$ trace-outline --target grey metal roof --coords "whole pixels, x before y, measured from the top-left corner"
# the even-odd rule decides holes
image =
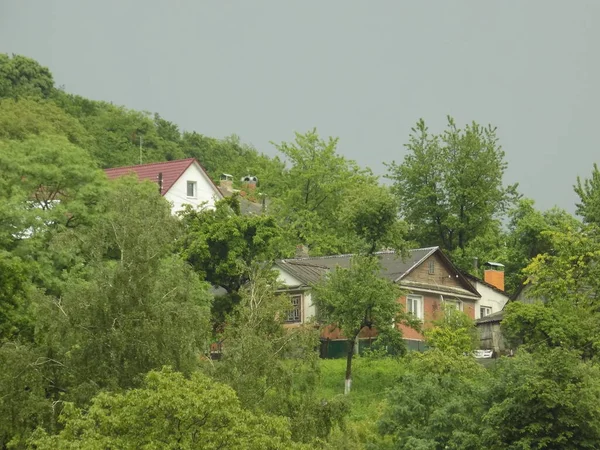
[[[495,313],[490,314],[482,318],[476,320],[476,325],[487,323],[497,322],[501,322],[503,320],[504,316],[504,310],[502,310]]]
[[[275,264],[280,267],[291,275],[308,285],[318,282],[324,273],[337,267],[348,268],[353,254],[346,254],[344,255],[339,255],[319,257],[312,257],[285,259],[276,261]],[[438,247],[422,248],[409,250],[409,255],[405,258],[392,251],[376,252],[382,267],[382,275],[392,281],[396,281],[410,271],[431,254],[438,250]]]

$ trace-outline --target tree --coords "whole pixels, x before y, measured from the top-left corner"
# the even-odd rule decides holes
[[[509,211],[508,215],[509,219],[508,230],[506,236],[506,251],[504,257],[499,259],[506,266],[506,288],[508,292],[515,291],[521,284],[525,277],[522,271],[528,266],[532,259],[538,255],[552,252],[552,243],[548,231],[563,231],[574,230],[580,228],[580,222],[564,210],[555,207],[543,212],[535,209],[534,201],[529,199],[521,199],[515,208]]]
[[[576,184],[574,187],[575,192],[579,197],[580,201],[576,206],[576,213],[583,217],[584,222],[589,223],[594,223],[600,226],[600,171],[597,164],[595,162],[594,164],[591,178],[582,180],[578,175]]]
[[[29,334],[28,320],[25,309],[25,304],[27,295],[26,291],[28,286],[25,268],[23,263],[20,259],[13,256],[8,252],[0,250],[0,343],[7,339],[20,334],[25,335]]]
[[[371,329],[376,328],[381,335],[391,334],[399,336],[402,332],[394,325],[407,319],[402,312],[401,307],[397,300],[401,294],[397,285],[381,277],[381,267],[376,257],[368,256],[354,256],[349,268],[338,268],[327,276],[322,282],[314,286],[314,303],[327,323],[340,329],[347,341],[347,359],[345,379],[345,394],[351,390],[352,370],[352,363],[355,343],[361,331],[365,328]]]
[[[600,293],[600,240],[598,228],[592,225],[580,229],[569,229],[565,231],[551,231],[543,233],[550,243],[553,252],[538,255],[524,271],[531,286],[526,294],[530,297],[544,302],[531,305],[508,305],[503,325],[507,335],[513,342],[535,345],[542,343],[547,346],[563,346],[579,350],[585,358],[590,358],[597,354],[600,348],[598,333],[600,329],[600,317],[597,300]]]
[[[445,353],[458,354],[470,354],[476,347],[478,343],[478,336],[474,321],[461,311],[450,305],[444,305],[441,316],[436,320],[433,321],[433,327],[425,331],[426,340],[428,345]]]
[[[52,75],[48,69],[42,66],[34,60],[20,55],[14,55],[0,54],[0,98],[6,98],[10,97],[15,98],[30,96],[41,97],[49,97],[52,93],[54,89],[54,83]]]
[[[94,145],[93,139],[76,119],[71,117],[50,101],[26,98],[17,100],[11,99],[0,99],[0,139],[23,140],[39,135],[46,135],[61,136],[67,139],[70,143],[87,150],[92,149]]]
[[[515,358],[505,359],[500,362],[497,372],[491,381],[491,386],[487,401],[489,409],[483,417],[483,448],[494,449],[557,449],[566,448],[589,449],[597,448],[600,437],[600,371],[596,365],[582,362],[578,353],[564,348],[542,349],[533,353],[522,352]]]
[[[50,361],[42,357],[38,349],[14,342],[7,342],[0,345],[0,409],[0,449],[13,448],[17,449],[26,448],[25,441],[36,427],[46,427],[51,430],[54,425],[54,418],[52,400],[46,396],[47,381],[44,377],[45,367]]]
[[[290,298],[285,294],[277,293],[277,274],[270,270],[270,266],[254,263],[250,271],[249,282],[241,289],[242,300],[230,317],[224,331],[222,356],[218,365],[208,366],[213,376],[231,386],[236,392],[243,407],[252,411],[286,417],[293,423],[292,436],[294,441],[311,442],[326,438],[335,424],[340,422],[347,411],[347,405],[340,399],[323,400],[318,391],[319,383],[318,330],[311,324],[285,329],[284,324],[290,308]]]
[[[383,437],[391,437],[393,449],[420,450],[453,449],[477,450],[486,447],[482,445],[481,436],[482,431],[481,418],[487,409],[485,401],[490,374],[471,357],[444,352],[440,349],[433,349],[422,354],[414,352],[407,357],[405,364],[406,368],[388,397],[387,407],[379,423],[379,431]]]
[[[346,225],[339,217],[339,213],[346,201],[350,200],[352,195],[362,188],[376,185],[377,180],[369,170],[360,169],[356,162],[347,159],[336,153],[338,139],[330,138],[323,141],[314,129],[304,134],[296,133],[294,143],[274,144],[290,163],[290,167],[285,173],[284,180],[280,186],[279,195],[273,206],[275,213],[280,219],[284,227],[292,231],[297,242],[308,246],[311,253],[317,255],[353,252],[355,242]]]
[[[148,373],[142,387],[121,393],[102,392],[96,396],[87,410],[80,410],[71,403],[66,406],[61,418],[65,428],[56,435],[51,435],[39,430],[29,442],[30,448],[54,450],[81,448],[92,449],[108,448],[131,449],[215,449],[232,448],[248,450],[278,449],[285,448],[296,449],[307,448],[290,440],[290,425],[285,419],[266,415],[252,413],[242,408],[233,390],[196,371],[188,380],[180,373],[165,369]]]
[[[36,299],[36,343],[47,352],[47,356],[61,363],[53,377],[51,394],[83,404],[100,389],[128,388],[138,386],[145,372],[167,365],[188,374],[196,368],[199,354],[207,349],[210,298],[205,284],[201,283],[196,274],[172,251],[180,223],[170,213],[170,205],[157,192],[154,184],[127,177],[115,181],[103,204],[104,212],[91,229],[72,234],[70,239],[59,243],[69,249],[71,245],[81,247],[82,260],[65,274],[59,295],[39,295]]]
[[[498,227],[498,220],[516,195],[516,185],[504,187],[502,179],[506,166],[503,152],[498,144],[495,128],[481,126],[474,122],[463,129],[458,128],[453,119],[449,117],[447,130],[441,135],[431,135],[422,118],[413,129],[407,146],[408,152],[402,164],[390,163],[388,176],[394,183],[393,187],[399,200],[402,214],[411,227],[409,235],[423,246],[439,245],[449,253],[457,249],[463,252],[476,237],[486,233],[492,227]]]
[[[280,185],[283,180],[284,164],[278,157],[270,158],[248,145],[241,142],[240,138],[234,135],[221,139],[212,138],[193,132],[183,132],[181,145],[187,157],[193,157],[199,160],[214,180],[218,180],[221,174],[225,173],[234,175],[234,186],[239,186],[242,176],[251,175],[258,177],[258,188],[262,192],[276,197],[280,190]]]
[[[213,314],[214,326],[218,329],[222,324],[227,316],[240,301],[239,291],[249,280],[250,269],[253,263],[259,261],[268,262],[278,257],[289,256],[293,251],[286,234],[273,217],[268,215],[241,215],[238,197],[231,197],[216,203],[215,209],[187,210],[182,218],[186,231],[181,243],[183,256],[200,275],[204,279],[214,286],[219,286],[227,290],[227,295],[216,298],[213,304]]]
[[[357,253],[364,254],[371,254],[384,249],[392,248],[401,253],[406,250],[407,244],[404,239],[407,233],[407,225],[399,219],[399,208],[398,203],[387,187],[376,185],[365,185],[358,188],[350,194],[341,209],[340,214],[340,219],[348,228],[348,234],[354,238],[353,250]]]

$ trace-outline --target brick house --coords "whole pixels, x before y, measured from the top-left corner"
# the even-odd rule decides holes
[[[406,310],[423,321],[426,328],[433,320],[443,304],[451,304],[474,319],[478,316],[476,312],[480,301],[481,295],[470,280],[450,261],[438,247],[411,249],[407,258],[402,258],[391,251],[377,252],[382,268],[381,275],[400,286],[405,293],[398,300]],[[288,318],[288,326],[296,326],[310,320],[318,315],[311,297],[311,286],[320,280],[325,273],[338,267],[349,267],[352,255],[337,255],[322,257],[308,257],[277,260],[273,268],[279,272],[278,278],[284,287],[284,291],[290,295],[293,307]],[[423,335],[412,329],[398,324],[409,347],[417,349],[423,348]],[[344,341],[338,330],[325,329],[322,334],[322,341]],[[359,339],[367,340],[375,336],[372,330],[363,330]]]

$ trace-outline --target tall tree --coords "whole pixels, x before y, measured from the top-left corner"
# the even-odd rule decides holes
[[[542,344],[548,347],[565,347],[575,349],[581,352],[584,358],[591,358],[598,354],[600,347],[598,337],[600,333],[600,314],[598,310],[598,299],[600,295],[600,232],[596,226],[590,225],[581,229],[569,229],[565,231],[550,231],[546,233],[553,251],[536,256],[524,271],[531,286],[527,292],[528,297],[543,301],[535,304],[524,304],[517,302],[507,305],[503,328],[507,337],[513,342],[535,347]]]
[[[145,372],[168,365],[179,371],[190,373],[195,367],[199,354],[207,348],[210,298],[206,286],[180,258],[171,254],[180,224],[170,213],[170,206],[158,193],[153,183],[139,183],[136,178],[116,180],[103,203],[104,213],[89,230],[73,234],[70,242],[59,242],[65,246],[82,246],[83,262],[68,271],[59,296],[39,295],[36,301],[36,340],[61,366],[54,384],[55,392],[67,392],[70,400],[85,401],[99,389],[127,388],[138,385]]]
[[[352,160],[348,160],[337,153],[338,139],[331,138],[322,140],[315,129],[304,134],[296,133],[294,142],[275,144],[276,148],[283,154],[290,165],[285,174],[284,181],[281,185],[279,197],[273,206],[282,223],[294,233],[297,241],[308,246],[312,254],[321,254],[344,253],[353,250],[353,236],[348,234],[346,224],[338,217],[344,203],[361,188],[376,185],[377,181],[370,171],[362,169]]]
[[[594,162],[591,178],[582,180],[578,175],[577,182],[574,188],[575,191],[579,197],[580,201],[577,205],[576,213],[583,217],[583,220],[588,223],[594,223],[600,226],[600,171],[597,164]]]
[[[545,211],[540,211],[535,208],[534,201],[529,199],[521,199],[516,206],[508,212],[509,219],[506,236],[505,254],[499,260],[506,265],[506,292],[514,292],[526,278],[522,271],[528,266],[532,259],[538,255],[553,252],[552,245],[551,232],[566,232],[570,229],[575,230],[580,227],[581,223],[564,210],[555,207]]]
[[[240,209],[239,197],[235,196],[217,202],[215,209],[189,210],[184,214],[182,220],[185,227],[185,233],[181,242],[182,255],[200,275],[204,279],[211,284],[225,289],[228,294],[215,298],[212,312],[215,329],[219,329],[226,317],[240,301],[240,289],[249,281],[250,269],[254,262],[260,261],[267,262],[279,257],[289,256],[293,251],[293,246],[287,238],[287,234],[270,215],[242,215]]]
[[[356,340],[363,329],[376,329],[382,338],[391,337],[397,344],[402,332],[394,325],[408,320],[397,300],[400,295],[399,287],[381,276],[381,267],[376,257],[370,256],[354,256],[349,268],[337,268],[332,272],[321,282],[314,286],[314,302],[324,322],[340,329],[347,342],[347,349],[345,383],[345,394],[350,392],[352,381],[352,363]]]
[[[219,365],[209,366],[214,377],[227,383],[236,391],[243,407],[253,411],[288,417],[293,425],[292,438],[297,441],[310,442],[326,438],[334,425],[341,421],[347,409],[345,402],[335,398],[324,401],[318,390],[319,386],[318,330],[311,324],[285,329],[284,324],[290,308],[290,299],[286,294],[278,293],[277,273],[270,270],[270,266],[256,263],[251,268],[249,281],[242,290],[242,302],[230,316],[223,335],[223,352]]]
[[[431,134],[422,118],[413,129],[407,147],[408,153],[401,165],[394,162],[388,165],[389,171],[388,177],[393,180],[403,216],[411,226],[410,236],[424,246],[439,245],[449,252],[459,249],[464,252],[470,242],[494,226],[498,226],[498,220],[516,195],[516,185],[504,186],[502,178],[507,165],[496,135],[496,129],[490,126],[483,127],[474,122],[460,129],[452,118],[448,117],[447,131],[439,135]]]

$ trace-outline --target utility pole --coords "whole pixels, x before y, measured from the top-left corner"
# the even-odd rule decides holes
[[[142,153],[143,137],[144,136],[140,135],[139,140],[139,150],[140,166],[142,163]]]

